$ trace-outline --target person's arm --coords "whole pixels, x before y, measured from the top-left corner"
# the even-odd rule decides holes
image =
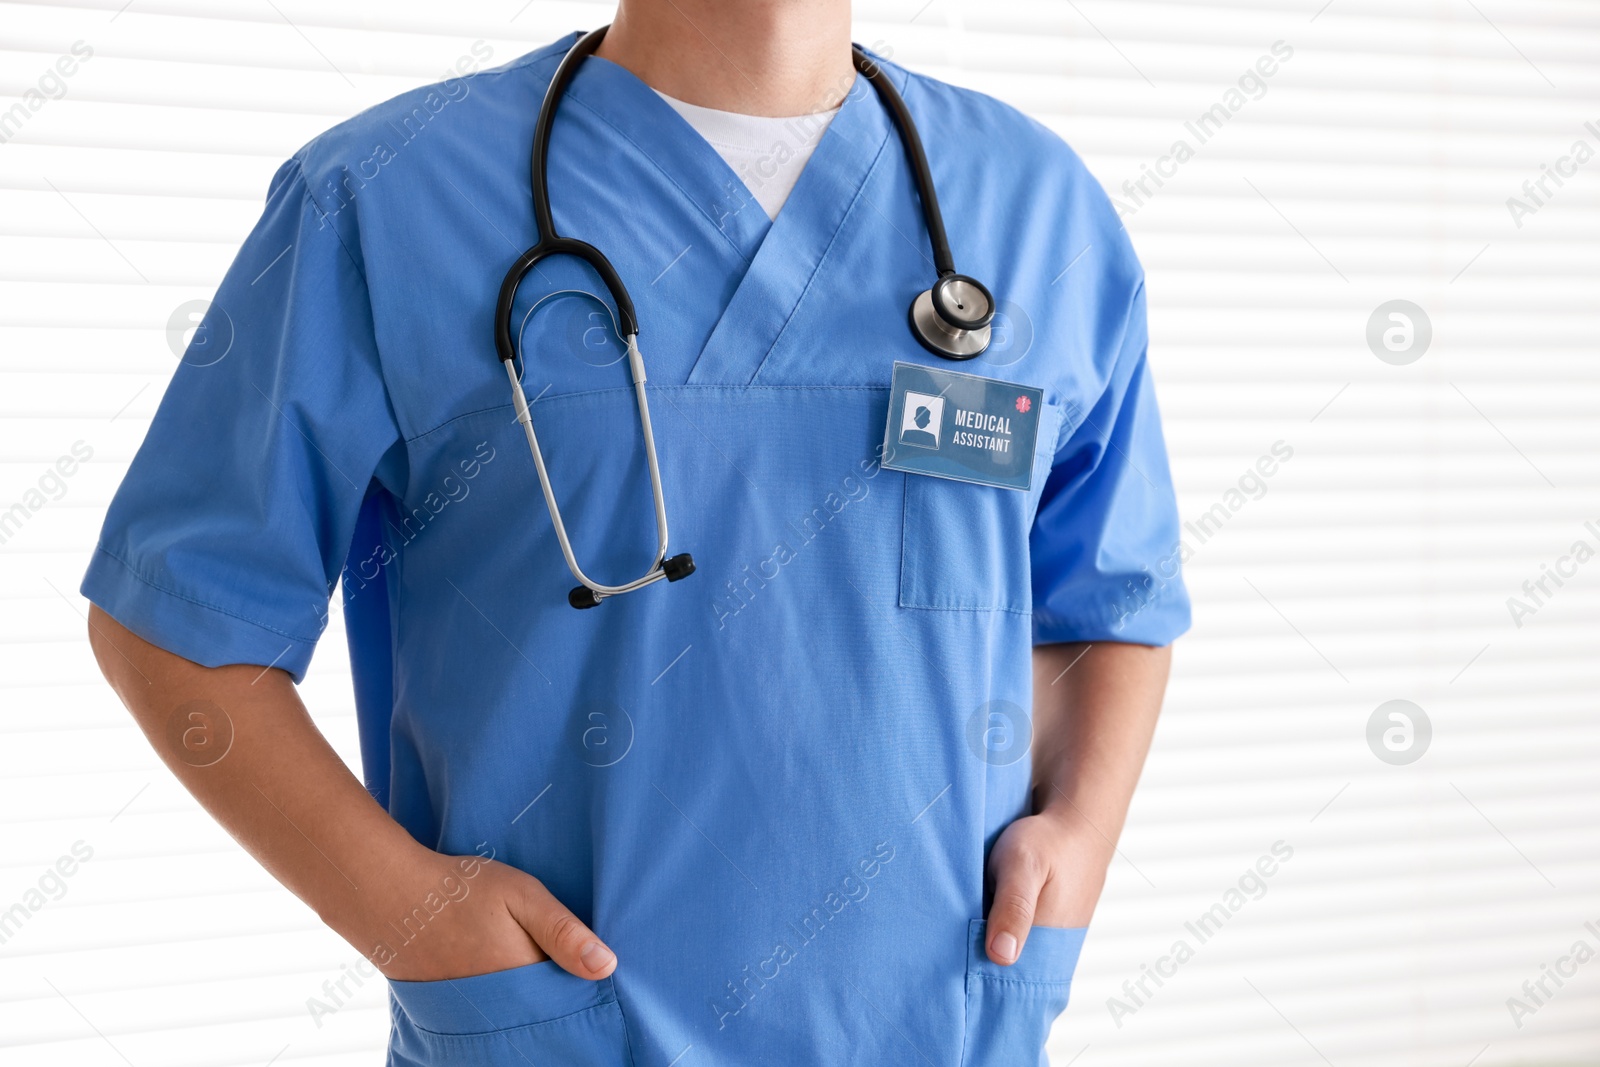
[[[315,727],[286,672],[247,665],[205,668],[138,638],[97,606],[91,606],[89,638],[101,670],[169,769],[226,830],[274,876],[391,979],[436,980],[501,970],[550,958],[578,977],[600,979],[613,972],[616,959],[601,941],[533,877],[505,864],[439,854],[419,844],[380,807]]]
[[[1018,959],[1031,926],[1086,927],[1095,907],[1146,756],[1162,702],[1170,664],[1170,647],[1106,643],[1040,645],[1034,649],[1033,812],[1003,830],[990,855],[988,875],[995,888],[987,925],[987,954],[1002,966]]]

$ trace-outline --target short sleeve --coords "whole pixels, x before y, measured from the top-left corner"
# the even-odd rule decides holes
[[[1148,339],[1143,282],[1132,295],[1120,347],[1104,390],[1088,412],[1069,412],[1068,435],[1059,447],[1043,492],[1030,537],[1034,643],[1105,641],[1164,646],[1188,629],[1191,609],[1180,571],[1180,539],[1176,502],[1147,356]]]
[[[301,681],[327,618],[327,607],[365,496],[381,460],[401,439],[382,374],[366,284],[341,227],[354,224],[322,213],[310,197],[300,164],[291,159],[274,176],[263,215],[237,255],[167,388],[143,443],[110,507],[81,592],[133,632],[164,649],[206,666],[242,663],[279,666]]]

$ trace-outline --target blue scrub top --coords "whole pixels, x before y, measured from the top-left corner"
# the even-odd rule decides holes
[[[769,220],[717,153],[631,72],[594,57],[579,70],[554,123],[550,184],[558,228],[607,252],[636,301],[675,552],[693,551],[699,572],[579,612],[492,342],[494,299],[507,266],[535,237],[527,175],[532,125],[567,38],[497,69],[410,92],[334,127],[284,163],[113,504],[82,592],[143,638],[204,665],[272,664],[302,678],[342,580],[368,788],[420,842],[447,853],[487,852],[538,877],[619,953],[614,978],[589,984],[547,963],[455,982],[394,984],[392,1064],[1032,1064],[1066,996],[1083,931],[1035,929],[1017,966],[997,968],[983,954],[984,861],[991,842],[1030,805],[1031,646],[1055,641],[1168,643],[1188,627],[1175,504],[1149,370],[1142,270],[1102,190],[1058,137],[997,101],[886,65],[921,127],[959,267],[990,285],[1001,311],[992,352],[958,367],[923,351],[907,327],[907,305],[934,277],[923,218],[902,145],[871,87],[859,77],[776,221]],[[604,291],[587,267],[558,259],[529,277],[515,307],[527,396],[579,561],[600,582],[623,582],[650,565],[656,537],[634,400],[605,304],[556,290]],[[894,361],[961,370],[1044,390],[1032,489],[1024,492],[901,473],[879,466]]]

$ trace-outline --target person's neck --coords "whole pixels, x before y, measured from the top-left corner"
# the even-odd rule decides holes
[[[617,16],[596,54],[628,69],[653,89],[689,104],[744,114],[777,117],[795,116],[837,108],[855,80],[850,50],[850,0],[621,0]]]

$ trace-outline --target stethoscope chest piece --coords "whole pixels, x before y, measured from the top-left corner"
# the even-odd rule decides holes
[[[953,273],[941,277],[931,289],[924,291],[915,298],[910,309],[910,320],[913,333],[922,344],[936,355],[956,361],[971,359],[983,353],[989,345],[995,308],[993,297],[986,287],[971,277]]]

